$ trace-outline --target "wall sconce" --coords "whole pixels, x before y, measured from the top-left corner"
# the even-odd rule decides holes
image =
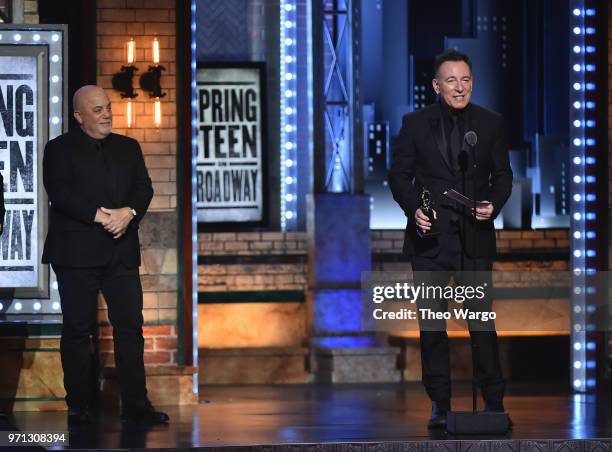
[[[162,118],[161,109],[161,103],[160,98],[164,97],[166,94],[161,91],[161,75],[165,68],[159,64],[160,57],[159,42],[156,36],[152,42],[152,52],[153,66],[149,66],[148,71],[142,74],[140,78],[140,86],[142,90],[149,93],[149,97],[155,99],[154,112],[154,123],[156,127],[160,127]]]
[[[121,70],[113,75],[112,80],[112,88],[120,92],[122,98],[132,99],[138,96],[134,91],[132,85],[132,81],[134,74],[138,69],[138,68],[134,66],[135,58],[135,42],[132,37],[126,44],[126,65],[121,66]]]
[[[133,37],[126,44],[125,48],[126,62],[128,64],[121,67],[121,71],[113,75],[112,80],[112,86],[116,91],[120,92],[122,98],[128,99],[126,103],[126,124],[129,129],[135,124],[135,106],[132,101],[138,94],[134,92],[132,85],[134,74],[139,69],[133,64],[136,60],[136,45]],[[156,127],[160,127],[162,121],[161,100],[159,100],[167,94],[161,91],[161,75],[165,68],[159,64],[160,58],[160,49],[157,37],[152,40],[152,55],[153,65],[149,67],[148,71],[142,74],[139,80],[141,89],[149,93],[149,98],[154,99],[154,109],[153,122]]]
[[[126,106],[126,124],[129,129],[134,125],[135,119],[135,109],[132,101],[138,94],[134,92],[132,85],[134,74],[138,69],[134,64],[136,60],[136,47],[134,38],[132,38],[125,44],[125,53],[126,65],[122,66],[120,72],[114,74],[112,78],[112,88],[120,92],[121,98],[127,99]]]

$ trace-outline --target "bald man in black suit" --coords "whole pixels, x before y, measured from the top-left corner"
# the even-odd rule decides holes
[[[61,353],[69,423],[91,423],[90,408],[91,366],[90,335],[96,331],[98,292],[102,292],[108,306],[109,319],[113,327],[115,360],[121,386],[122,422],[161,423],[168,421],[168,415],[154,410],[147,396],[143,355],[144,343],[142,332],[143,294],[139,276],[140,252],[138,225],[145,214],[153,195],[152,186],[138,141],[112,132],[112,113],[110,101],[102,88],[89,85],[81,88],[74,94],[74,116],[80,126],[46,143],[43,161],[43,181],[50,200],[49,229],[43,252],[43,263],[50,263],[57,277],[63,316]]]

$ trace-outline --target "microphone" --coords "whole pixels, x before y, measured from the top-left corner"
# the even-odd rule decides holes
[[[471,130],[467,132],[466,132],[464,136],[464,140],[466,144],[470,147],[474,147],[477,143],[478,139],[476,132],[475,132]]]

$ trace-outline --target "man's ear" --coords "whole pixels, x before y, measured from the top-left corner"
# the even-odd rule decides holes
[[[440,94],[440,92],[438,82],[436,78],[432,79],[432,85],[434,90],[436,94]]]
[[[82,119],[80,113],[81,112],[75,111],[73,114],[74,117],[79,124],[82,124]]]

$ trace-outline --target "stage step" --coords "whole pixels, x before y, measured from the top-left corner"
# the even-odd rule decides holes
[[[314,376],[314,381],[320,383],[382,383],[399,382],[401,378],[401,372],[397,366],[400,351],[400,347],[375,346],[373,347],[317,347],[313,349],[311,361],[311,371]]]
[[[8,413],[20,411],[60,411],[66,409],[64,398],[65,394],[59,348],[59,337],[35,338],[26,337],[24,332],[23,336],[0,337],[0,393],[0,413]]]
[[[308,347],[266,347],[264,348],[225,348],[221,349],[203,348],[199,350],[200,384],[285,384],[306,383],[310,381],[310,377],[306,369],[306,363],[309,353]]]
[[[184,366],[145,366],[148,396],[154,406],[181,405],[193,405],[198,403],[197,396],[193,393],[194,376],[198,371],[196,367]],[[101,376],[101,403],[106,408],[118,409],[120,402],[120,391],[116,367],[107,367],[102,369]]]

